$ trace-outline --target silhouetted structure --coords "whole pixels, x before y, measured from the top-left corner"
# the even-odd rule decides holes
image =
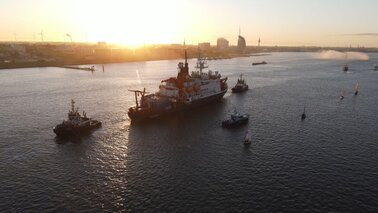
[[[246,46],[246,42],[244,37],[241,36],[240,27],[239,29],[238,44],[238,49],[241,51],[245,50]]]
[[[217,49],[220,50],[224,50],[229,48],[229,41],[222,37],[220,38],[218,38],[217,41]]]
[[[204,43],[199,43],[198,46],[201,50],[207,50],[211,48],[211,46],[209,42],[202,42]]]

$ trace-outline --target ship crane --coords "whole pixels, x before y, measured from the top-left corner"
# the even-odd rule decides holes
[[[141,97],[140,101],[141,100],[140,106],[141,105],[142,107],[143,103],[142,102],[145,95],[146,94],[148,94],[148,91],[147,93],[145,88],[144,87],[143,91],[139,90],[129,90],[127,91],[134,92],[135,96],[136,106],[136,108],[139,108],[139,104],[137,96],[138,98],[139,94]]]

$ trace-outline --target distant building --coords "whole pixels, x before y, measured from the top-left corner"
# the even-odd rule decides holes
[[[241,31],[239,26],[239,32],[238,41],[238,45],[237,45],[239,50],[241,50],[241,51],[245,49],[246,47],[246,43],[245,38],[241,36]]]
[[[217,41],[217,49],[220,50],[228,49],[229,47],[229,41],[224,38],[220,37],[222,38],[218,38]]]
[[[198,46],[200,49],[205,50],[212,48],[211,47],[210,43],[208,42],[202,42],[204,43],[199,43]]]
[[[96,44],[99,46],[107,46],[107,43],[103,41],[100,41]]]
[[[238,37],[238,49],[240,50],[244,50],[246,47],[246,43],[245,38],[240,35]]]

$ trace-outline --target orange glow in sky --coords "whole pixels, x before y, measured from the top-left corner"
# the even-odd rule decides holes
[[[142,0],[134,1],[111,0],[106,4],[94,1],[86,0],[74,1],[75,11],[75,17],[77,28],[82,32],[87,34],[90,41],[108,41],[131,46],[136,46],[145,44],[164,43],[171,43],[177,40],[181,30],[178,8],[180,8],[180,1],[169,0],[151,1]]]
[[[328,46],[355,46],[378,47],[378,30],[376,22],[378,18],[378,0],[348,0],[342,1],[330,0],[233,0],[96,0],[0,0],[0,41],[41,41],[43,36],[44,41],[56,41],[93,42],[104,41],[110,43],[117,43],[130,46],[137,46],[146,44],[175,43],[182,43],[184,39],[190,44],[196,44],[200,42],[210,42],[214,45],[217,38],[223,37],[229,40],[231,44],[236,44],[239,25],[248,45],[256,45],[260,36],[262,45],[286,45],[293,46],[297,45]]]

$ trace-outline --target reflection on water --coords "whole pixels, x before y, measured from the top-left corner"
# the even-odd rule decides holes
[[[82,211],[86,210],[185,211],[299,211],[304,209],[312,211],[371,211],[376,207],[377,181],[377,119],[377,72],[372,71],[372,62],[378,60],[378,54],[370,54],[370,62],[348,61],[350,69],[346,74],[341,71],[344,61],[314,59],[310,55],[302,53],[276,53],[266,56],[259,56],[258,61],[268,61],[267,66],[250,66],[254,58],[243,58],[209,61],[210,68],[228,77],[229,87],[234,85],[241,72],[251,88],[246,94],[232,94],[228,92],[222,101],[200,108],[147,122],[132,124],[127,116],[127,109],[134,104],[134,94],[127,89],[140,89],[144,87],[149,91],[156,91],[161,80],[176,75],[177,60],[112,64],[106,65],[106,71],[92,73],[56,68],[39,68],[8,70],[0,70],[0,132],[1,208],[13,211]],[[71,99],[75,99],[77,106],[87,112],[88,116],[102,121],[102,128],[78,138],[59,139],[55,137],[52,128],[66,117]],[[222,129],[221,123],[234,109],[250,115],[250,122],[244,127],[233,129]],[[252,136],[252,145],[247,149],[243,144],[244,133],[248,129]],[[357,80],[360,85],[360,93],[354,97],[354,85]],[[300,118],[305,102],[307,118],[302,122]],[[338,97],[341,89],[345,90],[345,98],[341,102]],[[189,64],[193,69],[195,61],[190,59]]]

